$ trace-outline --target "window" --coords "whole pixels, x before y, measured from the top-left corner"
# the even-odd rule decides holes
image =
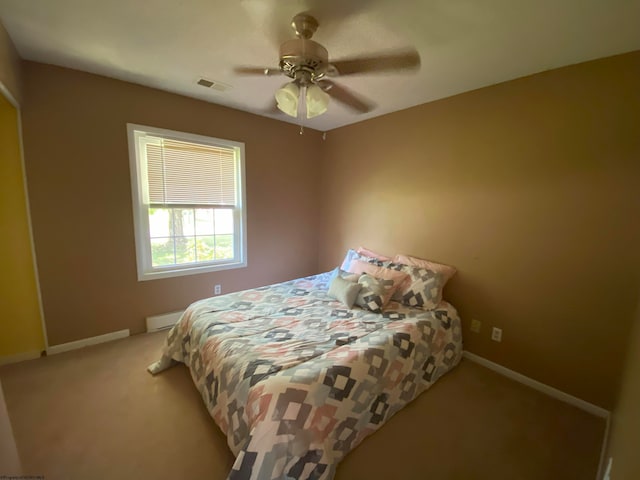
[[[246,213],[244,205],[244,144],[220,139],[136,125],[128,124],[138,276],[139,281],[235,268],[246,267]]]

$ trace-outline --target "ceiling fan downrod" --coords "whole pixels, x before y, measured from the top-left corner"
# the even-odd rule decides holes
[[[318,21],[310,15],[303,13],[299,13],[293,17],[291,25],[297,37],[301,39],[311,39],[313,35],[316,31],[319,25]]]

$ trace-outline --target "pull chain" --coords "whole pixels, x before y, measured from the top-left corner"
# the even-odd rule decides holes
[[[301,89],[300,96],[301,100],[299,103],[301,107],[298,113],[300,116],[300,130],[299,134],[302,135],[304,134],[304,120],[307,109],[306,100],[306,93],[307,87],[303,86]]]

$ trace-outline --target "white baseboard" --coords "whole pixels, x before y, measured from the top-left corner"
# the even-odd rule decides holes
[[[597,406],[586,401],[566,393],[521,374],[465,350],[463,356],[469,360],[486,367],[515,381],[523,384],[559,400],[574,406],[599,417],[608,419],[610,414],[608,410]]]
[[[47,354],[51,355],[60,353],[106,342],[123,338],[130,336],[129,328],[124,330],[122,330],[80,340],[57,345],[51,346],[47,348]]]
[[[147,316],[146,320],[147,333],[151,333],[170,328],[178,321],[184,312],[184,310],[175,312],[148,317]]]
[[[604,437],[603,442],[601,449],[599,465],[596,480],[607,480],[609,473],[610,475],[611,463],[612,459],[610,456],[609,460],[608,465],[605,465],[606,460],[606,456],[608,452],[609,438],[611,432],[612,414],[607,418]]]
[[[0,356],[0,366],[30,360],[38,358],[42,355],[40,351],[31,351],[12,355]]]

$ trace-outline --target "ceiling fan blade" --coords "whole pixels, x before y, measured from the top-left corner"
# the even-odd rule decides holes
[[[421,63],[419,53],[414,49],[410,49],[382,54],[374,56],[348,58],[331,62],[332,70],[336,70],[330,74],[342,76],[365,73],[373,73],[403,70],[415,70],[419,69]]]
[[[279,68],[275,67],[260,67],[242,66],[238,66],[233,69],[234,73],[241,75],[255,75],[270,76],[279,75],[281,72]]]
[[[367,113],[375,108],[375,104],[356,95],[345,87],[341,86],[330,80],[324,80],[319,83],[320,87],[334,99],[355,111],[359,113]]]

